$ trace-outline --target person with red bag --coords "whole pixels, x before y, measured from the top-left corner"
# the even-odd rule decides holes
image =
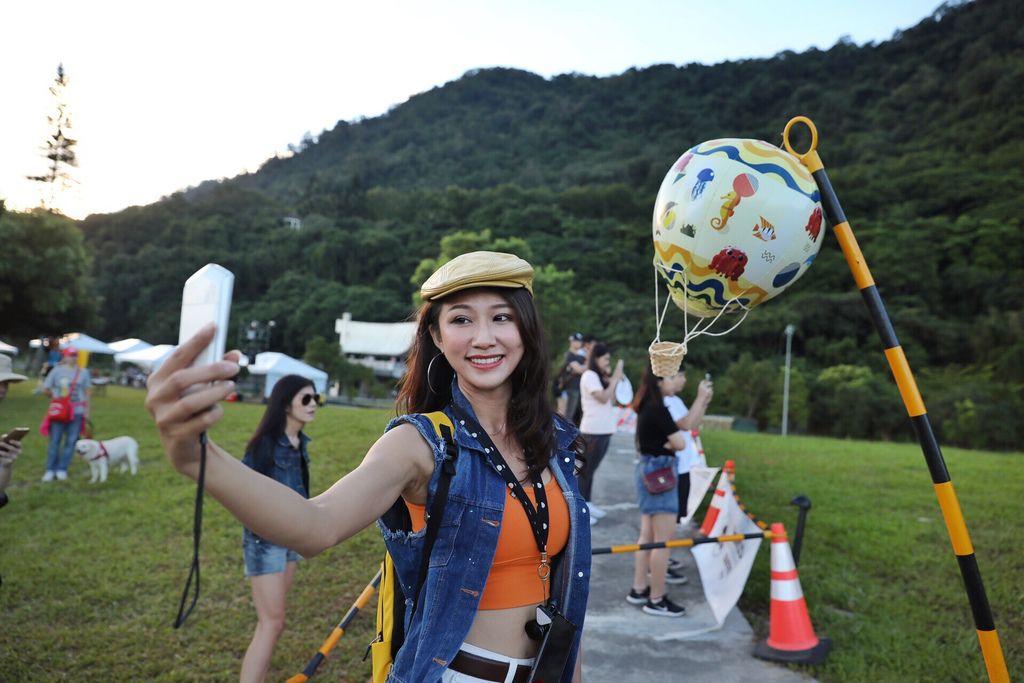
[[[49,442],[46,471],[41,481],[46,482],[54,480],[67,480],[67,470],[74,453],[74,448],[84,421],[88,414],[91,379],[89,369],[78,367],[78,349],[69,347],[63,349],[61,363],[46,376],[44,390],[50,399],[45,420],[49,430]]]
[[[684,449],[686,444],[682,431],[672,418],[663,401],[664,396],[672,394],[675,378],[657,378],[648,362],[632,406],[637,414],[636,441],[638,456],[635,468],[635,481],[641,518],[641,527],[637,544],[660,543],[670,540],[675,529],[678,509],[676,458],[675,452]],[[641,606],[644,613],[655,616],[670,617],[683,617],[686,609],[669,599],[666,593],[666,583],[684,583],[687,577],[668,572],[669,549],[661,549],[634,552],[635,568],[632,587],[625,599],[631,604]]]

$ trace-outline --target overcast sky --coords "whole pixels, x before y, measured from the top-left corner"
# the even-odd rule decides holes
[[[55,109],[48,91],[61,61],[71,82],[67,92],[78,152],[77,185],[59,202],[66,214],[76,217],[147,203],[204,180],[228,177],[253,169],[309,132],[315,135],[339,121],[375,116],[419,93],[458,78],[469,69],[497,66],[517,67],[548,77],[570,71],[603,76],[658,63],[711,63],[771,56],[783,50],[827,49],[845,34],[858,44],[888,40],[896,30],[909,28],[934,11],[939,0],[674,0],[520,0],[500,2],[442,0],[360,2],[167,0],[120,2],[57,1],[4,3],[0,65],[0,196],[16,209],[38,206],[43,189],[23,176],[46,172],[39,150],[47,135],[47,117]]]

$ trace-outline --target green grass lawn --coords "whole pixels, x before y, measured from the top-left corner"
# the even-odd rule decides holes
[[[0,514],[0,681],[233,681],[256,620],[241,560],[241,527],[212,500],[205,507],[202,552],[202,592],[198,606],[182,630],[171,629],[191,558],[191,525],[195,485],[172,472],[160,452],[154,428],[142,406],[143,392],[113,387],[94,400],[93,417],[100,438],[130,434],[140,442],[141,471],[135,479],[113,469],[105,486],[88,484],[88,466],[76,460],[67,483],[42,484],[46,443],[35,431],[47,403],[24,382],[0,406],[0,431],[23,425],[34,428],[15,471],[10,503]],[[767,521],[785,521],[792,534],[797,509],[787,504],[796,493],[812,499],[801,558],[800,578],[817,632],[834,640],[834,650],[825,666],[810,670],[821,681],[986,681],[968,603],[923,459],[916,446],[708,431],[703,442],[712,463],[735,459],[738,490],[750,509]],[[1024,490],[1024,459],[1019,455],[948,449],[945,453],[976,550],[1011,675],[1024,673],[1024,558],[1020,500]],[[301,564],[289,600],[289,624],[275,653],[270,680],[282,680],[300,671],[376,570],[383,549],[377,531],[370,528],[342,546]],[[310,428],[313,490],[319,493],[355,465],[386,424],[389,412],[329,407]],[[372,634],[372,614],[358,618],[319,669],[318,680],[365,681],[370,667],[361,659]],[[230,405],[212,437],[237,456],[263,410],[260,405]],[[741,606],[761,634],[766,633],[769,599],[767,544],[752,572]]]

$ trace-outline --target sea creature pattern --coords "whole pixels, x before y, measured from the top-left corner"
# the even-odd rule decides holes
[[[776,239],[775,228],[773,224],[768,221],[765,217],[761,216],[759,225],[755,225],[753,229],[753,235],[759,239],[766,242],[771,241]]]
[[[739,205],[741,198],[738,192],[731,191],[721,197],[726,200],[722,205],[720,211],[720,217],[713,217],[710,221],[711,226],[717,230],[725,228],[729,218],[733,216],[735,208]]]
[[[748,259],[747,254],[736,248],[732,246],[723,249],[713,257],[710,266],[713,270],[727,278],[736,281],[744,272]]]
[[[686,175],[684,171],[693,156],[692,152],[686,152],[677,162],[673,168],[677,174],[673,182],[673,184],[677,182]]]
[[[699,198],[703,193],[708,183],[714,180],[714,171],[708,167],[700,171],[697,176],[697,179],[691,191],[691,198],[695,200]]]
[[[823,216],[821,207],[815,207],[811,214],[805,227],[805,229],[811,237],[813,241],[817,241],[820,232]]]

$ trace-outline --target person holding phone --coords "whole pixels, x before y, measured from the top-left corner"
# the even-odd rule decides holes
[[[359,464],[326,491],[309,501],[288,487],[251,471],[213,442],[208,442],[205,481],[208,493],[259,536],[310,557],[345,540],[377,520],[402,586],[418,582],[424,544],[424,516],[444,469],[455,469],[426,575],[391,672],[391,679],[424,683],[467,681],[526,681],[532,669],[547,673],[547,656],[559,656],[556,675],[544,679],[564,683],[581,680],[579,646],[589,590],[590,532],[587,506],[579,494],[575,473],[583,445],[573,424],[552,411],[547,385],[549,356],[532,289],[533,268],[515,255],[473,251],[445,263],[423,283],[416,333],[398,398],[399,413]],[[169,461],[184,476],[199,478],[200,435],[221,419],[219,403],[234,389],[230,380],[238,370],[237,351],[216,364],[189,367],[196,354],[211,341],[213,330],[210,326],[180,346],[150,379],[147,402]],[[443,411],[455,427],[453,461],[426,413]],[[390,527],[382,517],[397,500],[406,507],[413,521],[413,533]],[[186,394],[189,386],[215,382]],[[544,631],[542,613],[554,624]]]
[[[611,437],[616,428],[616,417],[613,399],[617,387],[623,376],[623,362],[620,358],[612,371],[610,351],[604,343],[596,342],[593,347],[587,362],[587,369],[580,377],[580,396],[582,411],[580,430],[586,445],[585,465],[580,474],[579,483],[581,494],[588,503],[592,524],[606,515],[605,511],[591,501],[593,481],[597,469],[607,452]]]
[[[669,411],[670,415],[682,432],[686,444],[685,448],[676,451],[678,479],[677,487],[679,506],[677,514],[677,522],[688,516],[688,501],[690,486],[690,469],[702,464],[692,433],[701,427],[708,406],[713,396],[713,384],[708,373],[699,384],[692,408],[688,408],[682,398],[678,395],[686,386],[685,363],[678,372],[664,383],[666,391],[663,399],[664,405]],[[672,568],[670,560],[670,572]]]
[[[242,462],[261,474],[288,487],[305,498],[309,497],[309,458],[307,446],[310,439],[302,429],[315,419],[319,401],[313,381],[298,375],[285,375],[274,384],[262,419],[248,442]],[[253,600],[258,620],[254,635],[244,657],[240,678],[242,682],[264,680],[277,642],[284,629],[287,597],[300,555],[294,551],[268,541],[246,527],[243,531],[243,545],[246,576],[250,578]]]
[[[21,439],[27,432],[13,430],[0,439],[0,508],[8,503],[8,497],[6,491],[12,477],[14,464],[22,452]],[[0,403],[7,397],[9,384],[25,381],[28,377],[12,372],[12,360],[6,355],[0,354]]]

